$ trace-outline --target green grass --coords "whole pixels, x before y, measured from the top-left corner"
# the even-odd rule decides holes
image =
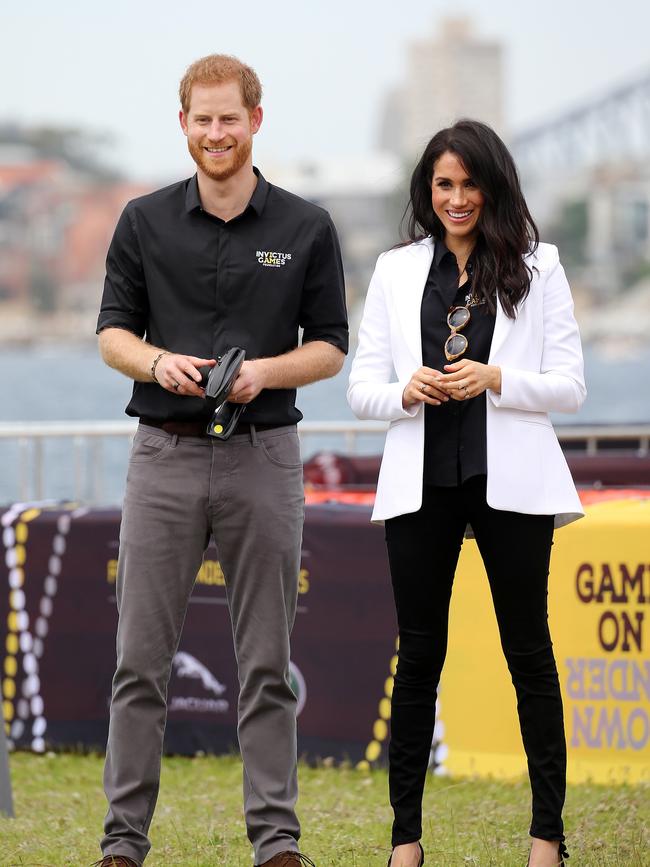
[[[10,756],[16,816],[14,820],[0,818],[0,866],[87,865],[99,857],[98,843],[105,806],[101,785],[102,757],[93,756],[14,754]],[[164,760],[160,797],[151,830],[153,847],[146,866],[179,865],[183,867],[251,867],[252,858],[244,827],[241,803],[241,766],[237,757],[190,759],[173,758]],[[524,867],[528,851],[529,793],[527,781],[508,784],[489,780],[429,778],[425,795],[423,840],[427,867],[470,865],[501,867]],[[389,854],[390,812],[387,802],[387,779],[384,771],[363,772],[348,768],[301,766],[299,813],[303,827],[302,849],[321,867],[384,867]],[[569,786],[565,811],[571,867],[646,867],[650,864],[650,786]]]

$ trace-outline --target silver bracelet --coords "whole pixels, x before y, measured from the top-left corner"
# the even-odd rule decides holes
[[[155,370],[156,372],[156,367],[160,359],[165,355],[170,353],[167,351],[163,351],[157,355],[153,362],[151,366],[151,375],[153,380],[159,384],[158,379],[157,381]]]

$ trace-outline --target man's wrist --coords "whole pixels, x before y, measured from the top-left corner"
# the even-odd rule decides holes
[[[170,353],[167,351],[160,351],[154,358],[151,364],[150,369],[150,373],[153,381],[159,384],[159,382],[156,376],[156,368],[161,358],[165,355]]]
[[[273,388],[273,373],[274,367],[272,358],[259,358],[250,361],[254,365],[261,380],[261,388]]]

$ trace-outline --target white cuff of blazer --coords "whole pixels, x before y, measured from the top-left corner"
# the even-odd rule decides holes
[[[546,374],[517,370],[501,366],[501,394],[488,390],[489,397],[495,407],[536,412],[577,412],[584,398],[578,385],[571,377],[550,371]]]

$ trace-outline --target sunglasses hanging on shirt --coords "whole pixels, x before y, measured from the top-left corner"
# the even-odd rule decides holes
[[[444,345],[445,358],[450,362],[460,357],[467,351],[469,344],[467,337],[459,332],[467,325],[471,318],[470,308],[484,304],[486,299],[474,294],[474,290],[470,288],[465,297],[465,304],[450,308],[447,318],[447,323],[451,332]],[[466,266],[468,277],[470,282],[473,270],[472,262],[468,262]]]

